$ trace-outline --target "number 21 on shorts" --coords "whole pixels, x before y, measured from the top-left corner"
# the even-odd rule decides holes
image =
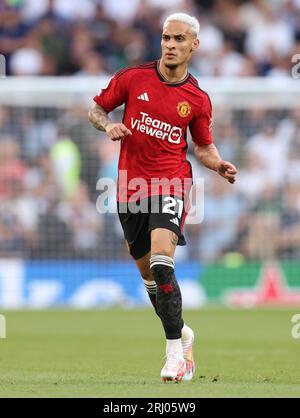
[[[178,203],[178,212],[177,217],[180,219],[182,215],[184,206],[183,204],[183,200],[169,196],[163,198],[163,213],[167,213],[173,215],[171,216],[175,216],[176,215],[176,211],[172,208],[175,208]]]

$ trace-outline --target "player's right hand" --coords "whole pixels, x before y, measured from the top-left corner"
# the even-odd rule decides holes
[[[114,141],[118,141],[124,139],[126,136],[131,135],[132,135],[132,132],[122,123],[109,123],[106,127],[106,134],[108,135],[110,139]]]

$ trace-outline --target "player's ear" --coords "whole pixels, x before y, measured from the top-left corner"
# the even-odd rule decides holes
[[[192,49],[193,53],[196,49],[198,49],[200,45],[200,42],[198,38],[195,38],[192,45]]]

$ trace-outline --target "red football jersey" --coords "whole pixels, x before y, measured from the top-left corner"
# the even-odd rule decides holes
[[[156,194],[165,194],[160,189],[159,193],[154,185],[163,179],[174,180],[180,179],[182,185],[185,179],[192,179],[191,164],[186,160],[187,148],[187,128],[189,127],[193,141],[200,145],[207,145],[212,143],[212,108],[208,94],[199,88],[197,80],[190,74],[183,80],[177,83],[170,83],[163,77],[159,70],[159,61],[155,61],[148,64],[126,68],[116,73],[107,86],[98,95],[94,97],[94,101],[108,113],[125,103],[123,122],[133,133],[122,141],[119,160],[118,201],[125,202],[129,199],[135,200]],[[182,189],[175,180],[173,191],[174,195],[183,196]]]

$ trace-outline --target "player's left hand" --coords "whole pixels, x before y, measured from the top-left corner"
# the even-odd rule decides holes
[[[218,174],[228,180],[228,182],[232,184],[235,182],[236,178],[237,170],[235,166],[231,163],[223,160],[219,162],[217,169]]]

